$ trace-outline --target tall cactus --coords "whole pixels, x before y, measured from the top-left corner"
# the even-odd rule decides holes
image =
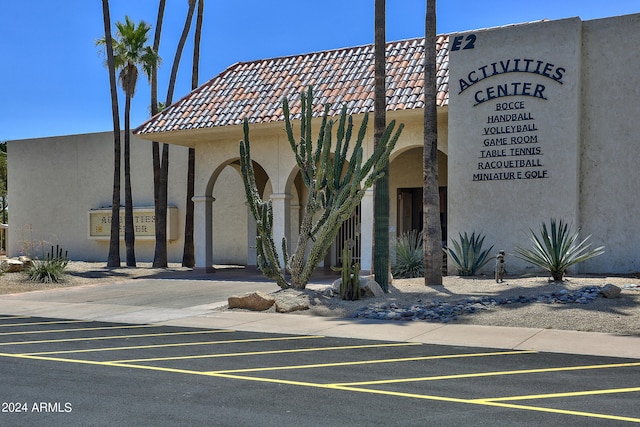
[[[240,156],[243,178],[248,204],[257,224],[257,241],[258,267],[266,277],[274,279],[281,288],[304,289],[313,272],[326,255],[342,223],[352,215],[367,190],[383,175],[385,166],[403,128],[402,123],[394,133],[395,121],[391,121],[385,131],[380,144],[374,150],[370,158],[363,163],[363,143],[367,128],[369,114],[365,114],[353,147],[349,156],[353,127],[353,118],[346,113],[346,106],[342,108],[335,137],[335,147],[333,141],[334,121],[327,117],[331,105],[325,105],[318,137],[315,145],[312,138],[313,94],[311,86],[307,92],[301,94],[302,117],[300,121],[300,134],[297,140],[294,135],[288,100],[283,99],[286,132],[304,183],[308,190],[308,197],[301,222],[298,246],[290,257],[287,251],[287,242],[283,239],[282,244],[284,269],[280,262],[273,236],[273,212],[271,201],[263,201],[257,189],[250,152],[248,120],[244,120],[244,140],[240,142]],[[286,280],[285,271],[291,272],[290,283]]]

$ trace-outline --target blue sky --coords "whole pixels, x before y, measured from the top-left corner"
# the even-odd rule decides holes
[[[101,0],[0,0],[0,141],[50,136],[107,131],[112,129],[108,75],[93,41],[104,35]],[[213,77],[233,63],[373,43],[373,0],[206,0],[201,51],[200,84]],[[640,12],[640,2],[636,0],[539,0],[528,2],[516,2],[512,0],[458,1],[440,0],[438,4],[438,33],[448,33],[543,19],[556,19],[578,16],[585,20]],[[424,35],[425,0],[387,0],[387,40],[397,40]],[[160,75],[159,97],[164,100],[171,65],[187,9],[187,0],[167,0],[160,55],[163,59]],[[110,0],[112,22],[123,20],[127,14],[135,21],[144,20],[154,26],[157,12],[157,0]],[[149,115],[149,86],[142,77],[132,104],[132,127],[141,124]],[[192,34],[185,48],[174,101],[190,92]]]

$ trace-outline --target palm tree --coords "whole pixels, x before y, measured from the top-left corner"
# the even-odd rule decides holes
[[[114,177],[113,184],[111,225],[109,253],[108,254],[107,267],[119,267],[120,263],[119,244],[120,246],[119,232],[120,224],[119,220],[120,198],[121,150],[119,114],[114,59],[112,46],[111,25],[108,0],[102,0],[105,37],[95,42],[99,45],[103,43],[106,47],[106,63],[109,74],[114,136]]]
[[[385,292],[388,292],[389,280],[389,180],[389,168],[388,163],[384,170],[384,175],[374,185],[374,238],[373,263],[375,280]],[[385,81],[386,75],[385,71],[386,59],[385,51],[386,45],[385,0],[375,0],[374,21],[375,32],[374,40],[374,147],[377,147],[386,127],[386,86]]]
[[[156,206],[156,244],[154,256],[153,266],[159,268],[164,268],[168,265],[167,254],[166,233],[167,215],[168,181],[169,155],[169,144],[163,144],[161,163],[159,169],[159,179],[157,192],[158,202]],[[183,49],[188,35],[196,4],[196,0],[188,0],[189,6],[187,15],[181,36],[177,46],[169,81],[165,106],[171,105],[179,65]],[[154,168],[159,165],[154,164]]]
[[[437,146],[436,70],[436,0],[426,0],[425,32],[424,87],[424,136],[423,159],[423,231],[424,235],[423,239],[425,271],[425,285],[442,285],[442,236],[440,216],[438,177]]]
[[[195,183],[195,148],[189,148],[188,153],[187,192],[186,200],[184,245],[182,266],[191,268],[195,266],[194,239],[194,204],[193,200]],[[194,49],[192,69],[192,90],[198,88],[199,60],[201,34],[203,17],[204,0],[199,0],[198,5],[194,38]]]
[[[125,124],[124,145],[125,209],[125,234],[126,262],[127,266],[136,266],[135,252],[134,247],[135,240],[133,220],[133,205],[131,187],[130,131],[130,112],[131,100],[135,93],[139,72],[138,66],[142,68],[149,80],[153,69],[157,66],[159,57],[151,47],[146,45],[151,27],[143,21],[137,25],[126,15],[124,23],[120,22],[116,23],[117,32],[116,37],[112,42],[115,68],[119,70],[118,80],[125,94],[125,107],[124,118]]]
[[[156,221],[155,233],[156,237],[156,242],[154,256],[154,268],[156,265],[156,261],[161,251],[162,244],[166,247],[166,231],[164,235],[165,239],[161,242],[162,235],[157,224],[157,219],[161,217],[160,210],[160,178],[161,172],[159,143],[153,140],[152,145],[153,179],[154,177],[154,210]],[[155,31],[153,48],[155,52],[159,52],[159,46],[161,37],[161,33],[166,0],[160,0],[159,5]],[[159,106],[157,90],[158,83],[157,80],[157,69],[152,70],[151,85],[151,115],[154,116],[159,112]]]

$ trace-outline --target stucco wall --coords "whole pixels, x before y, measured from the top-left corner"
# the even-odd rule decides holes
[[[606,245],[606,253],[584,263],[584,272],[611,272],[626,273],[640,271],[640,236],[637,231],[640,200],[637,196],[640,179],[640,78],[638,72],[638,47],[640,43],[640,14],[583,22],[583,80],[582,103],[583,107],[580,206],[580,223],[585,236],[590,234],[594,245]]]
[[[216,200],[213,204],[213,218],[214,234],[213,259],[215,264],[234,264],[243,265],[247,264],[248,234],[248,209],[246,203],[244,186],[239,169],[227,165],[220,175],[213,189],[213,196]]]
[[[510,256],[516,245],[528,246],[526,232],[553,217],[576,224],[578,208],[579,125],[580,105],[579,101],[581,48],[581,20],[573,19],[496,28],[450,36],[449,171],[449,243],[461,233],[473,231],[486,234],[485,244],[495,244],[494,252],[505,249]],[[525,263],[508,256],[509,272],[528,271],[530,267]]]
[[[14,141],[8,141],[9,165],[9,199],[11,199],[9,245],[10,256],[22,254],[29,242],[45,241],[60,245],[68,251],[70,259],[90,261],[107,261],[109,240],[89,240],[89,210],[111,206],[113,179],[113,142],[112,133],[102,133],[75,135]],[[170,171],[168,195],[169,205],[178,207],[178,240],[168,242],[169,262],[181,262],[183,247],[187,149],[183,147],[170,146]],[[133,137],[131,142],[132,176],[132,192],[135,207],[153,207],[153,184],[151,142]],[[137,240],[135,248],[137,261],[152,261],[155,244],[153,240],[145,241]],[[123,191],[121,201],[124,205],[124,176],[120,184]],[[125,257],[123,240],[121,246],[121,260]]]
[[[213,238],[213,263],[251,263],[251,257],[246,254],[251,251],[250,220],[245,201],[245,195],[238,164],[239,152],[239,142],[243,137],[242,127],[230,126],[223,129],[218,129],[196,144],[196,195],[212,195],[215,199],[212,206]],[[287,230],[288,241],[294,246],[297,239],[296,228],[302,207],[306,200],[306,193],[299,194],[294,185],[294,178],[299,173],[282,123],[250,125],[251,156],[256,168],[264,170],[265,199],[272,197],[275,192],[274,213],[278,208],[278,201],[285,197],[287,206],[293,212],[287,222],[280,225],[280,230]],[[389,114],[388,122],[394,119],[405,124],[405,128],[393,154],[390,169],[390,238],[396,236],[397,210],[396,194],[399,187],[421,187],[422,181],[423,111],[400,111]],[[445,111],[439,111],[439,150],[447,151],[447,120]],[[363,158],[368,158],[372,151],[373,124],[370,120],[363,147]],[[440,181],[442,186],[446,186],[447,174],[446,156],[440,152]],[[354,139],[363,117],[354,117]],[[315,138],[321,121],[314,120],[313,134]],[[361,216],[371,219],[373,212],[364,209]],[[299,124],[294,122],[294,134],[298,134]],[[274,215],[276,223],[283,220]]]
[[[593,246],[606,246],[605,254],[577,265],[572,272],[627,273],[640,271],[640,240],[634,231],[638,223],[635,214],[640,206],[634,190],[640,177],[638,172],[640,123],[637,118],[640,112],[636,50],[640,42],[640,14],[583,22],[577,18],[497,28],[451,36],[449,130],[449,238],[456,237],[458,232],[471,231],[486,233],[488,242],[512,255],[515,246],[529,246],[527,234],[529,227],[537,230],[540,223],[554,217],[568,222],[574,230],[580,229],[583,238],[590,234]],[[521,92],[499,98],[497,88],[501,83],[532,82],[529,97]],[[537,151],[521,157],[514,156],[510,142],[513,135],[535,137],[531,144],[521,144],[514,147],[530,147]],[[539,271],[509,255],[507,269],[511,272]],[[493,167],[490,162],[517,160],[532,160],[532,167]],[[529,131],[502,133],[506,126],[532,123],[536,128]],[[520,68],[515,72],[501,73],[503,64],[520,57]],[[492,117],[524,113],[519,120],[491,124]],[[526,170],[547,171],[543,179],[521,179]],[[491,126],[500,131],[496,134],[484,135]],[[543,85],[544,89],[536,94],[537,85]],[[504,111],[504,106],[516,108]]]

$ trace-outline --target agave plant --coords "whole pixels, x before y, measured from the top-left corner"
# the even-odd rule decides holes
[[[30,281],[48,283],[59,283],[63,278],[66,273],[67,266],[69,262],[68,251],[64,251],[58,244],[55,249],[51,246],[51,252],[48,252],[42,260],[37,259],[33,261],[30,267],[25,272]]]
[[[572,232],[569,226],[561,220],[551,219],[549,228],[546,223],[541,223],[539,235],[530,229],[530,239],[533,245],[532,249],[515,247],[516,257],[542,268],[550,272],[554,280],[559,281],[563,280],[566,270],[571,266],[604,253],[604,245],[590,250],[591,243],[585,244],[590,237],[590,235],[578,243],[579,231]]]
[[[415,230],[408,231],[396,238],[391,247],[393,261],[391,267],[391,272],[394,278],[412,278],[424,276],[424,259],[422,242],[423,234]]]
[[[469,237],[465,231],[463,235],[459,233],[459,241],[453,240],[453,249],[444,247],[443,251],[450,256],[456,266],[458,275],[463,276],[474,276],[478,270],[488,263],[492,259],[488,256],[494,245],[486,250],[482,249],[484,242],[485,236],[480,234],[476,235],[473,231]]]

